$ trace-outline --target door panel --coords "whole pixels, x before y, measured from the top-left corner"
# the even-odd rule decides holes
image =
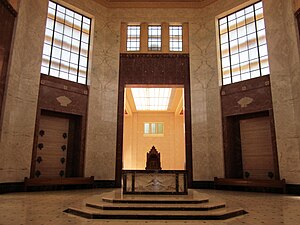
[[[69,123],[69,119],[51,116],[42,115],[40,119],[39,134],[38,138],[36,162],[35,176],[37,177],[52,178],[65,177],[66,169],[67,150],[68,138]]]
[[[242,156],[244,176],[245,178],[245,172],[249,172],[249,178],[262,179],[269,179],[270,172],[275,174],[274,162],[274,158],[272,148],[271,130],[270,125],[269,117],[259,117],[255,118],[240,120],[240,132],[241,138]]]

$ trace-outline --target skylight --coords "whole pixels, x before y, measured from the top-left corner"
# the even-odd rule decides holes
[[[131,88],[132,94],[136,108],[136,110],[141,111],[149,110],[154,111],[166,111],[168,108],[169,103],[171,94],[171,88]]]

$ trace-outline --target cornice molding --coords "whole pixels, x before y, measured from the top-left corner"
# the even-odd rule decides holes
[[[217,1],[218,0],[93,0],[100,4],[108,8],[202,8],[207,6]]]

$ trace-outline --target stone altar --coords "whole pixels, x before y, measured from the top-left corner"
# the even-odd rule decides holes
[[[123,193],[126,194],[187,194],[187,174],[186,170],[122,170],[123,186]]]

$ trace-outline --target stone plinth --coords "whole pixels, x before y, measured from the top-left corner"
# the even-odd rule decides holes
[[[126,194],[187,194],[187,174],[185,170],[125,170],[122,172],[123,178],[123,193]]]

